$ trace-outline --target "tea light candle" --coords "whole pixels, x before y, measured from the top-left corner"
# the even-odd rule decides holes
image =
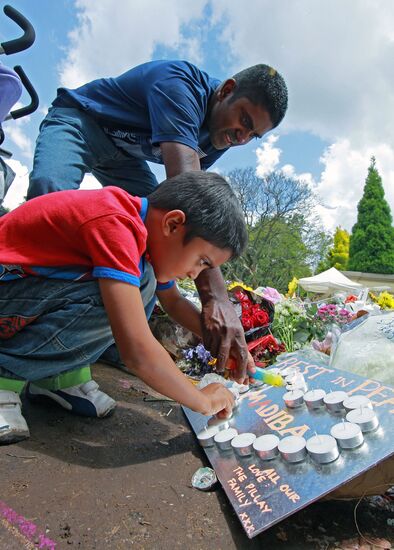
[[[330,432],[332,436],[336,439],[340,447],[346,449],[351,449],[355,448],[359,446],[363,443],[364,439],[360,426],[357,424],[343,421],[336,424],[332,427]]]
[[[290,377],[286,377],[285,381],[287,382],[286,388],[287,390],[298,389],[304,391],[302,392],[306,392],[308,389],[305,379],[303,375],[299,373],[297,373],[297,374]]]
[[[346,416],[346,421],[353,423],[358,424],[363,432],[368,432],[373,430],[377,428],[379,424],[378,418],[373,410],[368,407],[362,407],[362,408],[350,410]]]
[[[322,464],[329,463],[337,459],[339,455],[339,451],[338,446],[336,440],[333,436],[325,434],[318,434],[308,439],[306,443],[306,448],[311,458],[317,462]]]
[[[252,454],[253,450],[253,443],[256,438],[256,435],[252,433],[244,433],[235,436],[231,441],[231,445],[234,451],[240,456],[248,456]]]
[[[280,374],[285,378],[293,376],[300,372],[298,367],[295,367],[289,366],[280,371]]]
[[[238,435],[238,431],[234,428],[230,428],[228,429],[219,431],[214,437],[214,441],[219,449],[224,451],[225,450],[229,450],[233,447],[231,447],[231,443],[232,439]]]
[[[304,394],[301,390],[297,389],[293,390],[291,390],[287,392],[283,395],[283,399],[287,407],[291,408],[295,408],[300,406],[303,404],[304,398]]]
[[[278,447],[279,439],[276,435],[272,434],[266,434],[261,436],[257,437],[253,443],[253,447],[257,455],[264,460],[269,460],[275,458],[278,454]]]
[[[343,405],[344,407],[348,412],[352,410],[357,409],[361,407],[364,408],[369,407],[367,408],[373,409],[373,406],[370,400],[370,399],[365,396],[361,395],[353,395],[344,400]]]
[[[214,445],[214,437],[219,431],[219,430],[218,426],[211,426],[207,427],[207,426],[197,434],[197,438],[199,442],[202,447],[208,447]]]
[[[287,436],[280,440],[278,445],[278,449],[283,459],[289,462],[293,463],[302,461],[306,456],[306,441],[303,437],[299,436]]]
[[[324,405],[323,399],[326,394],[326,392],[322,389],[312,389],[304,394],[304,400],[306,404],[309,409],[315,409],[320,407]]]
[[[333,412],[337,412],[342,411],[344,407],[343,403],[346,398],[348,398],[348,394],[343,391],[334,391],[334,392],[327,393],[323,399],[325,405],[326,405],[327,409]]]
[[[227,418],[219,418],[215,415],[216,416],[213,416],[209,419],[207,424],[209,427],[214,426],[218,427],[219,430],[225,430],[229,428],[230,426],[229,419]]]

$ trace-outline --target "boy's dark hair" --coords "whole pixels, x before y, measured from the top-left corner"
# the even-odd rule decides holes
[[[243,70],[239,72],[232,77],[237,83],[231,98],[231,102],[241,97],[247,97],[254,105],[259,105],[268,111],[274,129],[281,122],[286,112],[288,103],[288,95],[286,83],[281,75],[273,68],[264,64],[259,64]]]
[[[186,214],[185,228],[186,226],[185,244],[197,236],[222,249],[229,249],[232,253],[232,258],[240,256],[245,248],[248,238],[243,211],[235,194],[228,182],[221,176],[212,172],[193,171],[180,174],[164,181],[148,196],[149,204],[156,208],[166,210],[181,210]]]

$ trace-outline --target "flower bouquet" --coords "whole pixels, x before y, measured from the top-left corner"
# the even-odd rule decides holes
[[[275,362],[277,355],[286,351],[285,345],[277,341],[272,334],[267,334],[248,344],[248,349],[254,360],[256,366],[261,367],[266,367],[272,363]]]
[[[269,328],[273,320],[275,307],[273,303],[255,292],[249,287],[247,287],[241,283],[234,283],[229,286],[230,298],[236,310],[241,322],[243,328],[245,332],[246,341],[249,342],[266,335],[269,333]]]
[[[198,379],[211,372],[216,372],[216,361],[201,342],[197,346],[188,348],[183,350],[183,360],[179,361],[178,364],[183,372],[189,376]]]

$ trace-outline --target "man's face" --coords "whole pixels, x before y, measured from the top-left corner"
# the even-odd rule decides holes
[[[235,80],[229,79],[221,85],[216,92],[215,101],[212,108],[208,122],[211,142],[215,148],[219,150],[238,145],[244,145],[254,138],[260,138],[267,132],[272,129],[272,123],[269,114],[263,107],[253,104],[250,100],[245,97],[240,97],[234,101],[231,101],[234,93],[235,85]]]

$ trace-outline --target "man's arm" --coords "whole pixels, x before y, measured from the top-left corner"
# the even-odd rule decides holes
[[[168,289],[160,291],[156,291],[156,294],[162,307],[171,318],[171,319],[192,332],[201,338],[202,336],[201,315],[199,309],[191,302],[181,295],[176,285],[175,285]]]
[[[233,395],[222,384],[211,384],[199,391],[179,370],[168,354],[151,333],[145,314],[139,288],[133,286],[123,282],[111,279],[99,279],[100,290],[116,343],[123,361],[128,369],[157,391],[173,399],[197,412],[207,415],[219,413],[223,416],[229,416],[234,403]]]
[[[234,308],[228,298],[226,288],[219,268],[204,270],[196,280],[196,284],[202,303],[202,328],[204,345],[218,360],[218,365],[221,370],[226,367],[230,354],[235,360],[237,365],[233,376],[238,383],[247,382],[247,370],[254,370],[254,365],[251,361],[248,353],[243,330]],[[185,145],[173,142],[160,143],[163,161],[165,165],[167,177],[172,177],[186,171],[201,170],[200,161],[196,151]]]
[[[200,161],[197,152],[190,147],[180,143],[172,142],[164,142],[160,144],[163,162],[165,166],[167,178],[173,177],[183,172],[192,171],[197,171],[201,170]]]

